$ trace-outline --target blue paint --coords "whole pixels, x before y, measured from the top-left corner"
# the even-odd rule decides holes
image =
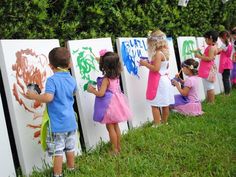
[[[147,50],[147,47],[144,40],[134,39],[132,40],[134,41],[130,40],[129,42],[131,47],[138,48],[144,48],[142,49]]]
[[[124,65],[129,73],[134,75],[138,77],[139,77],[138,72],[139,63],[140,57],[146,57],[147,59],[147,48],[146,43],[142,38],[141,40],[137,39],[133,39],[126,41],[122,42],[121,47],[121,53]]]
[[[137,76],[139,77],[137,73],[138,73],[138,68],[135,63],[134,57],[131,56],[127,50],[126,45],[125,47],[125,42],[122,42],[121,49],[122,58],[123,58],[124,65],[129,73],[132,74],[132,73]]]

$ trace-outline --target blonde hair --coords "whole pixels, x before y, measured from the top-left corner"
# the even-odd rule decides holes
[[[169,59],[169,55],[168,44],[167,42],[165,33],[158,29],[159,30],[156,30],[152,31],[150,35],[149,35],[147,39],[148,51],[148,56],[152,59],[154,55],[158,52],[156,51],[162,51],[168,61]]]

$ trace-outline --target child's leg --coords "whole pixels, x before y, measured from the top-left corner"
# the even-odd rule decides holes
[[[59,155],[61,156],[54,156],[53,159],[54,160],[53,163],[53,174],[56,175],[61,175],[62,174],[62,170],[63,156]]]
[[[112,144],[112,150],[115,154],[116,153],[118,152],[117,145],[117,134],[116,133],[114,124],[106,124],[106,127],[108,131],[111,144]]]
[[[212,90],[207,90],[207,102],[210,103],[214,103],[215,99],[215,96],[214,89],[210,89]]]
[[[222,74],[222,79],[224,87],[224,91],[227,96],[230,92],[230,70],[229,69],[225,69]]]
[[[67,168],[71,170],[74,169],[74,155],[75,157],[74,152],[66,152],[67,166]]]
[[[161,117],[159,108],[154,106],[152,106],[152,111],[154,122],[155,125],[160,124]]]
[[[162,110],[162,117],[163,123],[167,123],[168,118],[169,114],[169,106],[165,107],[163,107]]]
[[[77,131],[70,131],[72,132],[68,132],[65,140],[65,147],[66,157],[67,163],[67,167],[69,170],[73,170],[74,168],[74,160],[75,156],[76,140],[76,135]]]
[[[115,125],[115,129],[117,137],[117,147],[116,147],[119,152],[120,152],[121,148],[120,139],[121,141],[121,134],[120,130],[119,125],[117,122],[116,124],[113,125]]]

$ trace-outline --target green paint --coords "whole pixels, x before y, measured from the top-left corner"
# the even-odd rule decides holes
[[[94,84],[97,82],[93,80],[92,80],[90,76],[92,71],[98,71],[95,66],[95,62],[97,62],[92,54],[92,48],[90,47],[82,47],[81,51],[80,49],[72,51],[72,55],[78,56],[75,58],[77,59],[77,63],[76,67],[78,67],[80,72],[81,78],[86,82],[83,87],[85,92],[86,89],[87,91],[88,84]]]
[[[194,53],[192,51],[196,50],[194,48],[194,41],[192,40],[185,40],[183,43],[182,49],[182,53],[181,55],[184,60],[188,59],[189,58],[194,58]]]

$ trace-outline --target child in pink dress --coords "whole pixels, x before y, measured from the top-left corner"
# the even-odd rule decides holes
[[[219,72],[222,74],[222,78],[224,89],[225,95],[229,95],[230,93],[230,71],[233,67],[233,64],[231,59],[231,55],[233,47],[230,41],[230,35],[228,31],[221,31],[219,34],[220,39],[222,42],[222,46],[218,49],[220,56],[219,68]]]
[[[204,35],[205,41],[208,46],[207,47],[205,50],[203,55],[196,53],[195,56],[196,58],[200,59],[200,65],[198,71],[198,76],[202,78],[203,80],[204,88],[206,91],[207,98],[206,98],[208,103],[214,103],[215,99],[214,86],[214,82],[210,81],[208,78],[208,77],[210,74],[210,70],[215,68],[216,67],[214,61],[216,56],[218,52],[217,46],[215,45],[217,41],[218,37],[218,32],[214,31],[207,31]]]
[[[193,59],[186,59],[182,64],[182,70],[185,75],[188,76],[186,80],[183,80],[179,78],[179,74],[175,76],[180,79],[180,82],[184,85],[182,89],[180,83],[175,80],[172,80],[172,84],[177,88],[181,95],[177,95],[181,97],[174,97],[177,98],[184,97],[182,98],[188,97],[185,99],[189,100],[185,103],[181,104],[178,99],[178,104],[179,105],[175,104],[172,107],[171,105],[171,107],[178,112],[184,115],[193,116],[198,116],[203,114],[202,109],[201,103],[197,93],[198,89],[198,76],[197,78],[198,71],[197,73],[198,62]],[[177,102],[177,100],[175,100],[175,103]]]
[[[102,56],[100,57],[99,62],[99,67],[104,75],[103,79],[99,77],[97,80],[98,82],[98,90],[91,85],[88,86],[88,92],[93,93],[96,97],[95,101],[94,120],[106,125],[109,135],[112,146],[112,152],[117,155],[121,149],[120,141],[121,135],[120,129],[118,123],[128,120],[131,116],[131,112],[128,105],[128,101],[124,94],[121,92],[120,85],[119,77],[121,72],[121,64],[118,55],[113,52],[107,52]]]

